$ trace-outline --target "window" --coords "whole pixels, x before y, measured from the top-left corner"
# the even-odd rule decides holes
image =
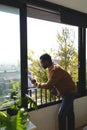
[[[77,85],[78,79],[78,27],[76,26],[72,26],[64,24],[62,24],[51,19],[52,20],[46,19],[45,21],[45,17],[43,14],[43,17],[40,17],[35,15],[35,17],[30,14],[32,13],[29,12],[31,17],[30,18],[28,14],[27,21],[27,39],[28,63],[28,76],[29,78],[30,76],[37,79],[38,82],[46,82],[47,80],[47,78],[46,71],[45,71],[40,67],[39,63],[39,59],[40,55],[44,53],[44,52],[49,53],[50,53],[54,61],[55,62],[63,66],[71,75],[76,85]],[[43,89],[42,90],[33,88],[31,87],[34,87],[31,83],[29,79],[28,77],[28,79],[28,94],[33,97],[34,100],[36,100],[38,105],[55,101],[59,100],[58,99],[52,96],[50,92]],[[65,44],[66,44],[68,51],[62,52],[60,56],[59,53],[59,48],[60,46],[61,50],[62,51],[62,48],[61,47],[65,48]],[[62,58],[63,57],[64,59],[63,53],[66,53],[67,55],[67,64],[68,64],[67,66]],[[61,41],[60,38],[63,38],[61,37],[66,38],[66,42]],[[66,35],[66,32],[68,34]],[[64,46],[61,46],[62,44]],[[40,16],[42,16],[41,14]],[[35,13],[36,15],[36,12]],[[61,56],[62,54],[62,57]]]
[[[0,109],[1,109],[10,105],[14,101],[12,100],[16,94],[19,98],[20,96],[20,81],[21,83],[20,74],[20,41],[19,36],[20,38],[19,27],[19,9],[13,7],[2,5],[0,5]]]

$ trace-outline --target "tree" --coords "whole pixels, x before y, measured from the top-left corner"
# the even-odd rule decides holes
[[[55,57],[58,57],[59,59],[59,63],[66,71],[70,73],[74,81],[77,82],[78,80],[78,67],[77,69],[78,65],[78,55],[76,51],[76,49],[74,43],[75,42],[74,39],[74,34],[73,30],[68,29],[70,28],[64,27],[66,28],[62,28],[62,32],[57,34],[58,49],[56,53],[55,52]]]
[[[28,71],[31,71],[32,72],[32,76],[36,79],[37,79],[38,82],[46,82],[47,80],[47,71],[42,68],[39,62],[39,60],[33,58],[34,52],[35,51],[30,50],[29,53],[28,60],[31,61],[31,65],[28,67]]]

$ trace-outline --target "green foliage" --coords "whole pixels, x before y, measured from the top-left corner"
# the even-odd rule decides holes
[[[28,60],[32,62],[32,65],[27,69],[32,72],[32,76],[39,82],[46,82],[47,80],[47,71],[42,68],[39,62],[39,60],[35,59],[33,59],[34,52],[33,51],[29,51],[29,53]]]
[[[19,92],[20,88],[20,82],[18,81],[10,80],[11,85],[12,83],[11,94],[11,99],[19,98],[20,94],[20,90]]]
[[[5,130],[26,130],[26,125],[25,125],[27,121],[28,115],[28,111],[27,113],[28,108],[22,106],[22,102],[24,102],[24,101],[30,104],[31,106],[32,104],[32,108],[37,109],[37,105],[36,104],[33,100],[34,99],[31,99],[27,94],[25,97],[18,100],[17,103],[12,106],[11,107],[9,110],[18,112],[17,113],[14,117],[11,117],[10,112],[8,114],[8,111],[2,112],[1,110],[0,113],[0,128],[3,127],[5,127]]]
[[[26,128],[25,124],[27,120],[26,121],[27,115],[25,111],[20,109],[17,114],[17,115],[13,120],[12,118],[12,122],[13,130],[21,130],[19,129],[23,130],[26,130]]]
[[[17,107],[19,108],[24,107],[23,104],[23,103],[27,104],[31,104],[29,105],[36,110],[38,109],[36,102],[27,94],[26,95],[23,99],[22,97],[21,100],[19,99],[16,104]],[[28,108],[25,107],[26,111]]]
[[[64,69],[70,73],[74,81],[77,82],[78,80],[78,67],[77,69],[78,65],[78,55],[75,48],[74,41],[75,43],[74,38],[74,34],[72,34],[73,31],[68,28],[64,27],[66,28],[62,28],[62,33],[60,34],[59,32],[57,35],[58,49],[57,54],[56,52],[56,57],[59,57],[60,62],[58,63],[62,66],[63,66]]]
[[[38,109],[36,102],[26,94],[27,100],[28,100],[28,104],[30,104],[30,106],[36,110]]]
[[[20,110],[22,109],[18,110],[18,112],[16,116],[14,118],[13,116],[13,120],[10,116],[10,115],[5,112],[0,112],[0,117],[1,127],[5,127],[5,130],[11,130],[9,129],[14,130],[21,130],[19,129],[24,130],[26,130],[24,119],[25,120],[27,116],[26,114],[26,117],[24,111],[22,111]],[[26,121],[27,121],[27,120],[26,119]]]
[[[12,87],[14,90],[18,90],[20,85],[19,81],[10,80],[11,85],[12,83]]]
[[[10,122],[10,117],[7,113],[6,115],[6,112],[4,112],[0,111],[0,127],[2,127],[8,125]]]

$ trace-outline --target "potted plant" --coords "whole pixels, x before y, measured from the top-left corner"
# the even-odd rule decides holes
[[[31,108],[37,109],[37,105],[36,104],[32,99],[32,98],[27,95],[25,97],[20,99],[16,102],[15,103],[13,106],[8,109],[6,110],[8,111],[0,111],[0,128],[4,127],[2,128],[5,130],[26,130],[26,124],[28,120],[29,122],[28,117],[29,119],[28,110],[27,112],[28,108],[26,107],[26,103],[28,103],[33,107]],[[23,104],[21,103],[25,102],[25,106],[23,106]],[[12,116],[14,113],[14,111],[16,115],[14,116]]]

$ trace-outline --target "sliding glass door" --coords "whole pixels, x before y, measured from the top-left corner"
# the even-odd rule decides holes
[[[13,99],[20,97],[20,37],[19,14],[19,9],[17,8],[12,7],[3,5],[0,5],[0,107],[1,109],[8,106],[13,103]]]

